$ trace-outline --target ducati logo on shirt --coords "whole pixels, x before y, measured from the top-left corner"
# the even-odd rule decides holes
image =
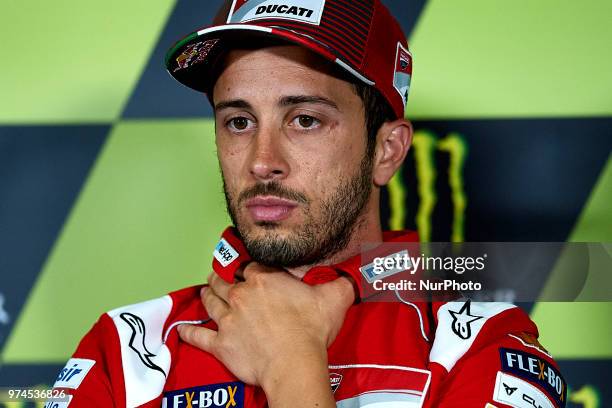
[[[199,386],[190,388],[165,392],[162,402],[162,408],[215,408],[219,407],[228,408],[244,408],[244,384],[241,382],[232,382],[230,383],[223,383]]]
[[[470,305],[471,301],[467,300],[462,307],[458,312],[451,310],[449,312],[453,319],[451,327],[453,332],[462,339],[466,340],[470,338],[472,334],[471,331],[471,324],[476,321],[483,318],[482,316],[476,316],[470,314]]]
[[[335,393],[338,388],[339,387],[343,377],[341,374],[335,373],[330,373],[329,377],[332,390]]]
[[[149,368],[161,372],[165,377],[166,375],[163,369],[156,364],[150,359],[156,356],[148,350],[145,343],[146,331],[146,327],[144,321],[139,317],[131,313],[121,313],[120,316],[129,326],[133,330],[129,342],[129,347],[137,354],[144,365]]]

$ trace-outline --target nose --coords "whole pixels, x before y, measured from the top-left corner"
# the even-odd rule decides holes
[[[282,136],[280,131],[266,130],[261,127],[251,146],[252,150],[249,166],[249,170],[252,176],[259,181],[278,181],[286,178],[289,172],[289,165],[286,159],[282,144]]]

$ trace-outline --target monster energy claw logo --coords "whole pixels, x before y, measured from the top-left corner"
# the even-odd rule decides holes
[[[449,166],[447,171],[453,209],[453,217],[451,237],[451,242],[464,242],[464,223],[467,201],[463,181],[463,170],[468,152],[468,147],[463,136],[457,133],[452,133],[441,139],[432,132],[420,130],[415,133],[413,140],[413,147],[419,204],[416,216],[416,222],[421,242],[430,242],[432,237],[432,216],[438,201],[436,189],[436,180],[438,176],[438,170],[436,164],[436,153],[441,152],[449,155]],[[389,223],[392,230],[397,230],[405,229],[405,213],[406,189],[402,181],[401,172],[397,172],[389,184],[389,189],[391,216]]]

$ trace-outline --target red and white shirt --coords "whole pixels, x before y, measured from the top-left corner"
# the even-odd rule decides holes
[[[399,299],[395,302],[358,301],[349,308],[342,329],[328,351],[330,382],[338,407],[404,408],[421,407],[503,407],[548,408],[565,406],[566,385],[553,359],[537,342],[538,330],[523,310],[511,304],[491,302],[483,303],[465,301],[413,303]],[[81,342],[73,356],[60,373],[54,387],[69,394],[70,402],[48,406],[77,408],[84,407],[244,408],[267,407],[266,396],[260,388],[242,383],[213,356],[180,340],[175,327],[184,323],[197,324],[216,329],[203,306],[199,294],[201,285],[177,291],[157,299],[116,309],[103,315]],[[232,228],[227,228],[215,250],[214,270],[229,283],[233,281],[236,270],[251,259]],[[361,298],[369,293],[360,271],[360,255],[336,265],[316,267],[307,272],[302,281],[312,285],[328,282],[343,274],[353,277]],[[417,233],[386,232],[385,242],[417,242]]]

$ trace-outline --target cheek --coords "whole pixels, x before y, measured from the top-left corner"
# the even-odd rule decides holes
[[[353,139],[359,136],[352,136],[346,130],[343,132],[339,132],[331,139],[326,143],[318,145],[306,154],[302,162],[306,173],[311,173],[306,177],[311,177],[310,181],[316,183],[322,189],[329,190],[338,185],[343,181],[354,175],[361,163],[365,149],[365,139],[362,144]]]
[[[241,161],[236,151],[224,151],[218,150],[218,157],[220,168],[222,172],[222,177],[227,189],[232,193],[239,187],[239,176],[241,169]]]
[[[348,163],[337,157],[341,156],[333,156],[329,158],[319,157],[314,166],[308,169],[306,177],[308,181],[308,187],[318,199],[325,199],[334,193],[342,183],[344,183],[349,177],[350,168]]]

